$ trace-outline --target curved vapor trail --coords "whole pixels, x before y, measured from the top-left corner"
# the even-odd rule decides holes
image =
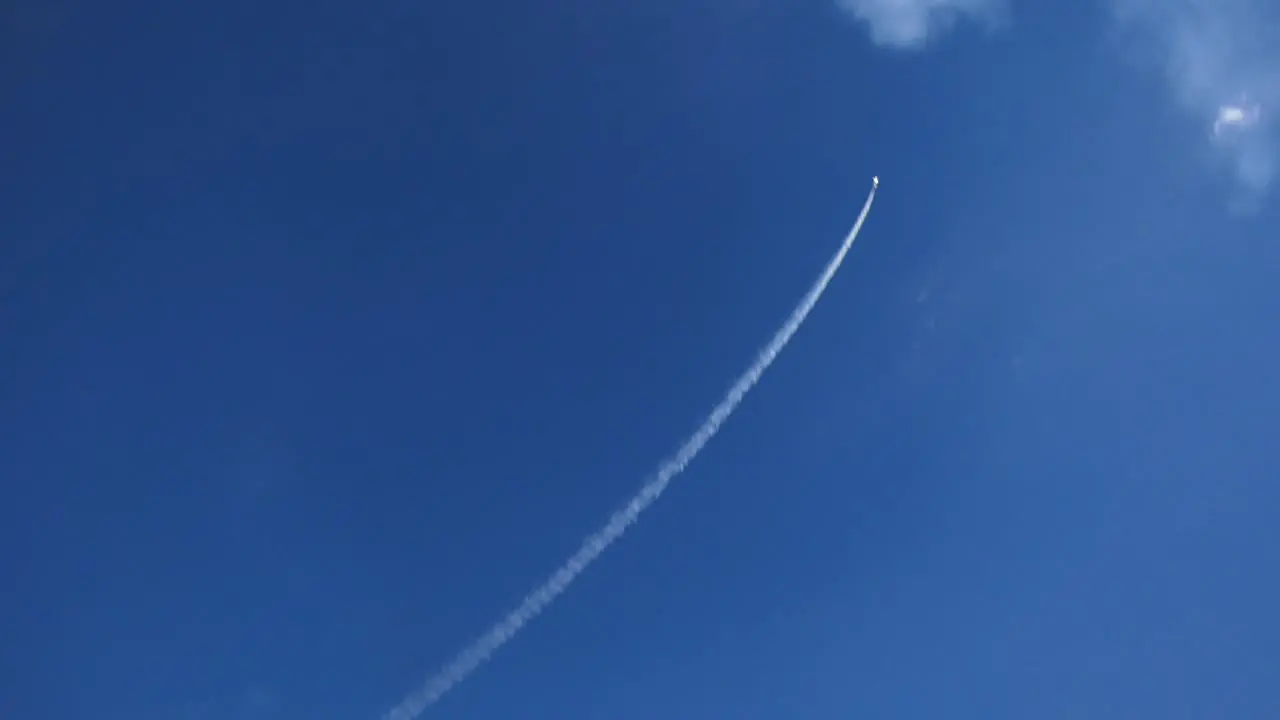
[[[464,680],[496,651],[514,637],[524,625],[535,617],[568,588],[578,575],[630,527],[713,437],[797,331],[817,302],[852,246],[871,207],[878,185],[877,178],[852,229],[815,283],[749,369],[744,372],[697,430],[672,457],[661,465],[655,477],[640,489],[622,510],[615,512],[604,527],[584,540],[579,549],[555,573],[525,597],[521,603],[399,704],[384,715],[384,720],[413,720],[455,686]]]

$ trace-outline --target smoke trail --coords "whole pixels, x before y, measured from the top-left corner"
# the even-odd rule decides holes
[[[647,483],[622,510],[615,512],[603,528],[585,539],[580,548],[545,582],[524,598],[520,605],[476,640],[398,705],[384,715],[384,720],[412,720],[468,676],[562,593],[584,569],[627,530],[713,437],[797,331],[817,302],[852,246],[871,207],[878,185],[877,178],[853,227],[821,275],[768,345],[761,351],[756,361],[736,382],[699,428],[672,457],[661,465],[654,479]]]

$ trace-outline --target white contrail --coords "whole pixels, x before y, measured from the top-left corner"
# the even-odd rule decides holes
[[[615,513],[603,528],[585,539],[580,548],[545,582],[525,597],[521,604],[466,648],[418,689],[384,715],[384,720],[412,720],[470,674],[561,594],[585,568],[627,530],[662,493],[674,477],[679,474],[717,432],[796,332],[817,302],[852,246],[871,207],[878,185],[878,178],[873,178],[873,186],[855,223],[839,249],[816,282],[750,368],[740,377],[695,433],[691,436],[673,457],[662,464],[655,475],[623,509]]]

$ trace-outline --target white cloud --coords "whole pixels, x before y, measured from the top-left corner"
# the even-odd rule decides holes
[[[1240,105],[1226,105],[1220,108],[1216,119],[1213,125],[1213,133],[1215,137],[1223,137],[1225,133],[1249,129],[1256,126],[1260,116],[1260,108],[1255,104],[1244,104]]]
[[[1006,0],[836,0],[840,7],[867,25],[872,39],[876,44],[900,49],[921,49],[938,33],[947,31],[962,18],[992,27],[1004,19]]]
[[[1144,50],[1154,50],[1179,105],[1203,118],[1211,145],[1230,166],[1234,176],[1249,195],[1259,196],[1276,174],[1277,152],[1280,148],[1275,114],[1280,105],[1280,4],[1272,0],[1110,0],[1114,18],[1127,31],[1131,31]]]

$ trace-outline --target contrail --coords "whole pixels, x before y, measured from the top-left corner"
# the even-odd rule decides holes
[[[877,176],[856,221],[840,247],[812,287],[752,365],[736,382],[699,428],[684,444],[675,455],[660,466],[655,477],[645,485],[622,510],[615,512],[604,527],[584,540],[579,550],[540,586],[534,590],[513,610],[467,647],[419,688],[383,716],[384,720],[413,720],[455,686],[464,680],[568,588],[581,572],[628,529],[651,504],[656,501],[670,483],[706,445],[758,381],[802,324],[819,299],[851,248],[871,207],[878,185]]]

